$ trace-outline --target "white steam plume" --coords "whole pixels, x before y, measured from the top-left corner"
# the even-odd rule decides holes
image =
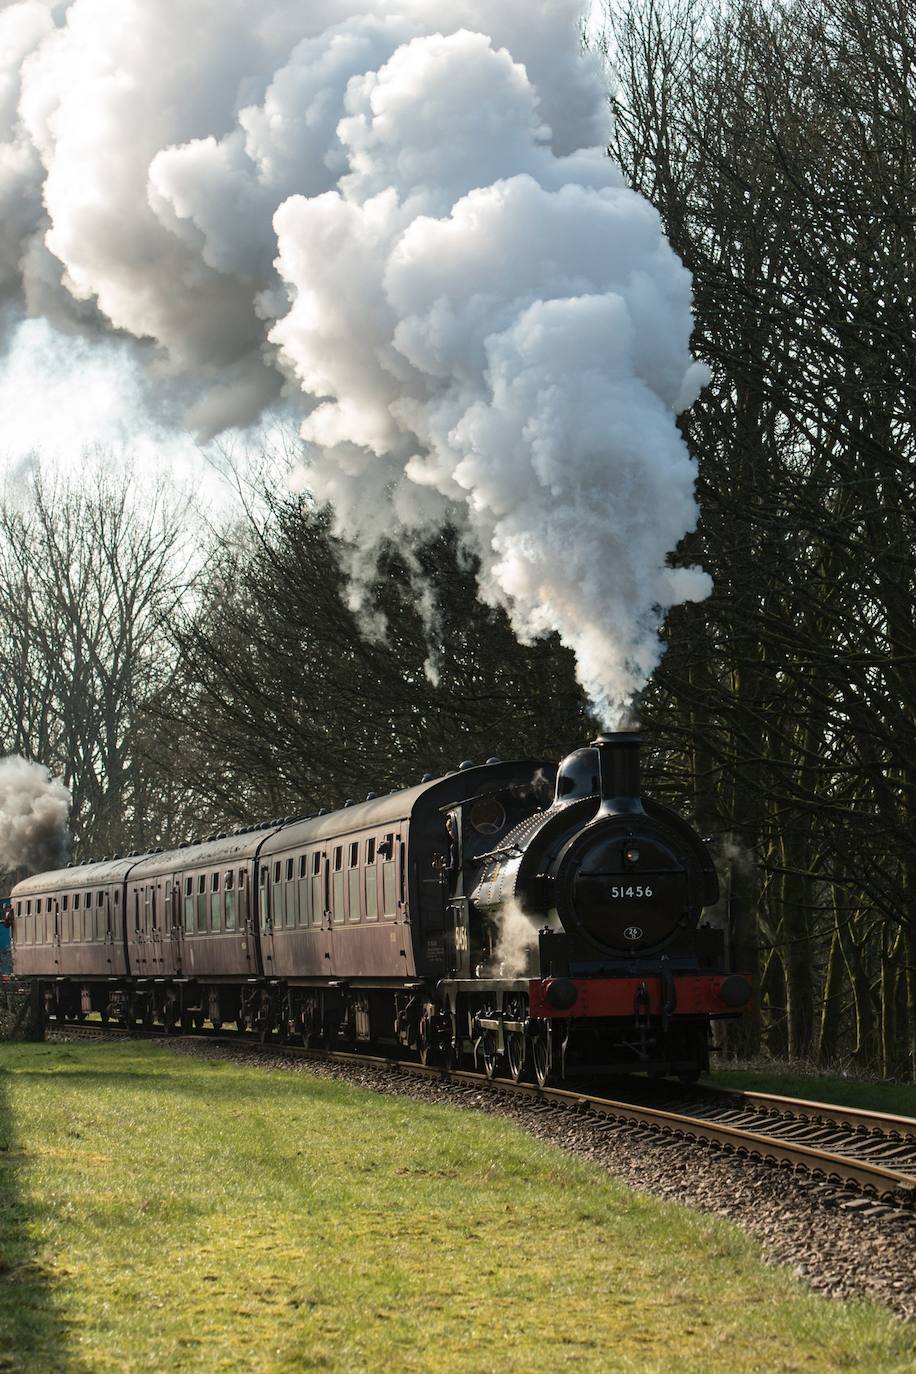
[[[538,950],[538,931],[544,925],[543,918],[532,918],[514,901],[507,901],[492,914],[496,936],[492,958],[492,963],[504,978],[517,978],[533,974],[535,957]]]
[[[71,801],[70,792],[60,778],[52,778],[46,767],[15,755],[0,759],[0,868],[10,871],[23,867],[33,872],[60,867],[66,860],[69,844],[67,824]]]
[[[356,545],[354,600],[382,539],[420,537],[450,520],[481,561],[481,594],[505,608],[523,639],[556,629],[576,653],[581,681],[606,718],[621,713],[660,658],[657,624],[665,607],[709,593],[704,572],[667,567],[667,555],[695,522],[694,467],[673,420],[696,397],[707,372],[690,358],[690,278],[665,241],[656,211],[629,189],[604,151],[608,122],[605,83],[596,59],[579,51],[579,0],[264,0],[19,0],[0,13],[0,294],[20,312],[39,313],[67,328],[133,338],[165,384],[194,394],[185,419],[200,435],[251,422],[282,389],[302,407],[308,455],[300,481],[334,504],[339,531]]]

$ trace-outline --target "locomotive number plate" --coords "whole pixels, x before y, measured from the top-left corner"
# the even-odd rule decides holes
[[[651,899],[654,894],[653,886],[626,884],[628,885],[611,885],[609,889],[609,896],[613,900]]]

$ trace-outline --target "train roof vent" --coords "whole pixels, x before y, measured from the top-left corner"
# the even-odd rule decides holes
[[[353,799],[346,799],[344,805],[345,808],[352,807],[355,803]]]
[[[434,780],[434,775],[430,772],[425,772],[421,779],[421,783],[426,783],[430,782]]]
[[[463,771],[472,768],[476,766],[473,760],[463,760],[459,765],[459,771]]]
[[[222,839],[227,838],[227,832],[218,832],[215,839]]]
[[[370,801],[376,799],[378,794],[374,791],[370,791],[366,796],[366,801]]]
[[[486,760],[487,765],[496,765],[501,763],[503,761],[498,757],[493,756]]]
[[[318,809],[319,816],[326,816],[328,813],[328,808],[325,806],[320,806]]]

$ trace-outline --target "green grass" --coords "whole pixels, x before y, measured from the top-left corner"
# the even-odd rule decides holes
[[[542,1371],[669,1371],[912,1370],[915,1332],[870,1303],[841,1304],[807,1294],[787,1273],[761,1265],[755,1244],[730,1224],[629,1192],[595,1167],[570,1158],[503,1121],[447,1107],[421,1105],[298,1074],[186,1057],[141,1044],[0,1045],[0,1370],[64,1374],[170,1371],[438,1371],[442,1374],[538,1374]]]
[[[704,1076],[703,1081],[717,1087],[777,1094],[916,1118],[916,1084],[910,1084],[841,1077],[789,1065],[783,1066],[766,1064],[730,1069],[717,1069]]]

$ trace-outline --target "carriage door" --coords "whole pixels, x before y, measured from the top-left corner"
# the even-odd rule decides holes
[[[55,897],[53,901],[53,946],[55,971],[60,972],[61,956],[61,920],[59,902]],[[46,908],[50,910],[52,905],[50,897],[46,902]]]
[[[181,880],[168,875],[163,882],[164,913],[163,918],[167,925],[166,938],[168,942],[167,951],[171,960],[168,971],[180,976],[183,966],[182,956],[183,950],[182,904]]]
[[[163,907],[159,882],[155,880],[145,886],[146,911],[146,929],[149,955],[148,972],[150,976],[161,976],[163,972],[163,929],[167,914]]]
[[[264,971],[265,976],[272,976],[274,967],[273,919],[272,882],[272,871],[275,867],[279,874],[279,862],[268,857],[258,865],[257,874],[258,878],[257,895],[258,916]]]
[[[257,957],[258,946],[253,921],[252,901],[249,885],[250,870],[247,865],[238,867],[235,874],[234,891],[230,882],[233,875],[231,871],[224,876],[225,897],[227,905],[227,922],[231,895],[234,909],[236,928],[240,936],[240,951],[249,976],[259,972]]]

